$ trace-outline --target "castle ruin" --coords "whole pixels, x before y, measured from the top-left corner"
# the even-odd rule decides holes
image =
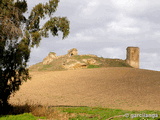
[[[78,55],[78,50],[76,48],[72,48],[74,49],[68,50],[68,54],[69,56]]]
[[[70,57],[76,55],[78,55],[78,50],[75,48],[68,50],[68,53],[65,55],[57,56],[55,52],[50,52],[47,57],[43,59],[43,65],[49,64],[54,60],[52,59],[56,59],[64,57]]]
[[[126,63],[127,63],[134,68],[139,68],[139,48],[137,47],[127,47],[126,61],[125,59]],[[63,58],[70,58],[71,56],[78,55],[78,50],[75,48],[68,50],[68,53],[65,55],[57,56],[56,53],[52,52],[49,53],[47,57],[43,59],[43,65],[45,65],[51,63],[54,59]],[[98,56],[94,55],[86,54],[89,56],[96,57]],[[96,61],[91,60],[87,62],[92,62],[92,64]],[[79,55],[82,56],[84,55]]]
[[[126,58],[126,62],[131,66],[135,68],[139,68],[139,53],[140,51],[138,47],[127,47],[126,51],[127,50]]]

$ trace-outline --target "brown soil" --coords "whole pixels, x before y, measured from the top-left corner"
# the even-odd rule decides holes
[[[160,110],[160,72],[139,69],[129,68],[119,68],[113,67],[115,68],[108,68],[86,69],[75,70],[61,71],[39,72],[31,72],[32,80],[27,82],[22,85],[20,90],[14,95],[16,96],[10,98],[10,103],[22,104],[26,102],[31,102],[38,103],[42,105],[57,106],[61,105],[68,106],[83,106],[104,107],[129,110]]]

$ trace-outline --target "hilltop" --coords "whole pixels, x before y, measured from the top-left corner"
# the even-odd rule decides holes
[[[70,50],[69,49],[68,54],[60,56],[57,56],[56,53],[52,52],[49,53],[47,57],[43,59],[43,61],[34,65],[30,66],[30,71],[46,71],[44,70],[51,71],[57,71],[62,70],[75,69],[90,68],[94,68],[111,67],[131,67],[125,60],[119,59],[114,59],[99,57],[98,56],[89,54],[85,55],[78,55],[78,50],[74,48]]]

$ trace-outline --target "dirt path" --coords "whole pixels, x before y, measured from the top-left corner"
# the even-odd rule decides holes
[[[17,92],[14,97],[11,98],[10,103],[23,103],[27,101],[37,103],[44,105],[56,106],[56,105],[79,106],[92,106],[101,107],[116,108],[128,110],[160,110],[160,72],[145,70],[129,68],[99,68],[95,69],[90,69],[72,70],[66,71],[44,72],[31,72],[32,80],[27,82],[22,85],[20,91]]]

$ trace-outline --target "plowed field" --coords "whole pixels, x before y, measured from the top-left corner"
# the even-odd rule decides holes
[[[19,91],[14,95],[16,96],[10,98],[10,103],[22,104],[26,102],[32,103],[37,103],[42,105],[57,106],[85,106],[104,107],[121,109],[130,110],[160,110],[160,72],[139,69],[129,68],[112,67],[110,68],[105,68],[85,69],[73,70],[61,71],[39,72],[31,72],[32,79],[22,85]]]

